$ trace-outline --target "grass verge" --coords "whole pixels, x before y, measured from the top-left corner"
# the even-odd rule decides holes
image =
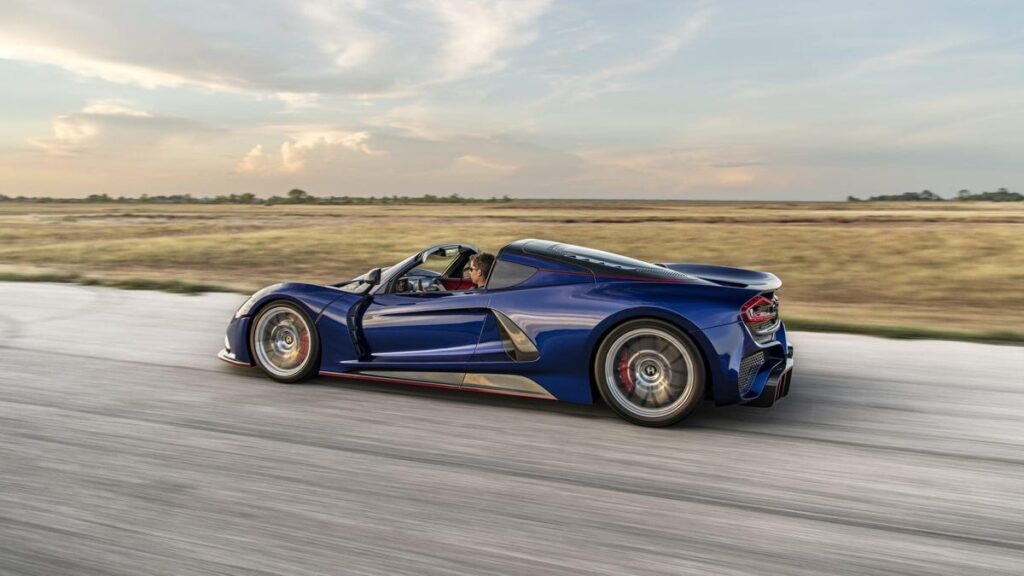
[[[799,331],[845,333],[900,339],[925,339],[963,341],[985,343],[1024,345],[1024,333],[1003,330],[983,331],[972,331],[941,329],[933,329],[917,327],[894,325],[881,326],[877,325],[844,323],[810,318],[801,318],[785,317],[786,329]]]
[[[51,273],[31,274],[11,273],[5,272],[0,274],[0,281],[38,282],[69,283],[92,286],[101,286],[131,290],[152,290],[183,294],[199,294],[209,292],[224,292],[249,293],[244,291],[225,286],[209,284],[193,283],[176,280],[161,280],[137,278],[103,279],[71,274]]]

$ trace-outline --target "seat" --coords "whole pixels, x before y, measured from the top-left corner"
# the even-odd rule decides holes
[[[471,280],[467,279],[451,278],[442,278],[441,281],[446,290],[453,291],[468,290],[473,288],[474,286]]]

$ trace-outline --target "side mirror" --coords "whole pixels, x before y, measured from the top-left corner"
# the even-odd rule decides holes
[[[376,285],[380,284],[381,280],[381,268],[374,268],[368,272],[364,281],[371,285]]]

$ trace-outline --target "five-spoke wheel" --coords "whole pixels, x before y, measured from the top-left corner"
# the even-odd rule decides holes
[[[319,343],[317,332],[307,314],[297,306],[289,302],[282,301],[269,304],[261,310],[254,320],[251,332],[251,349],[256,363],[267,375],[276,380],[289,383],[302,381],[311,377],[318,371]]]
[[[690,339],[679,330],[664,322],[651,319],[641,319],[627,322],[613,329],[603,340],[596,355],[594,368],[598,390],[607,404],[626,419],[635,423],[652,426],[668,426],[684,418],[697,406],[704,396],[705,374],[700,354]]]

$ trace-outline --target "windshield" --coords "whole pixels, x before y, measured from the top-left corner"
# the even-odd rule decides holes
[[[449,250],[438,250],[430,253],[423,262],[416,267],[418,269],[426,270],[440,274],[444,273],[451,267],[455,260],[459,255],[458,249],[451,249]]]
[[[475,253],[479,251],[471,245],[453,244],[435,246],[427,250],[406,258],[392,266],[382,269],[381,280],[376,291],[388,291],[392,285],[397,281],[399,276],[408,274],[414,270],[418,275],[427,276],[438,276],[448,271],[460,258],[465,253]],[[366,290],[366,282],[354,282],[364,278],[367,274],[363,274],[350,283],[340,288],[346,292],[361,293]]]
[[[339,289],[345,292],[357,294],[364,294],[372,285],[364,281],[370,271],[367,272],[340,286]],[[391,267],[380,269],[382,278]]]

